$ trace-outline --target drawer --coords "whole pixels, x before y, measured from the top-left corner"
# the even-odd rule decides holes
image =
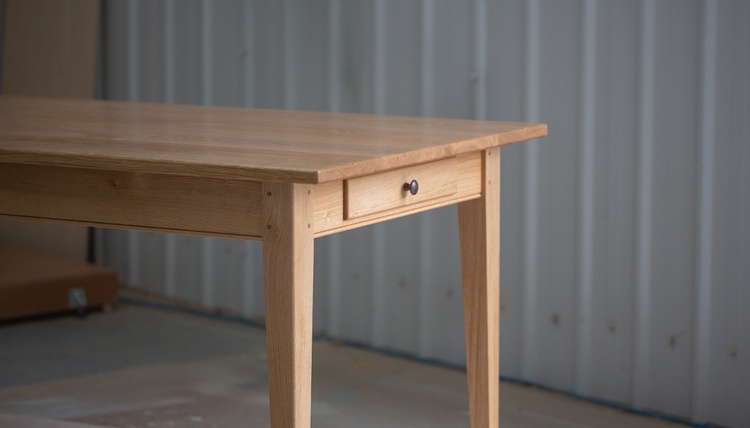
[[[344,220],[353,219],[419,203],[442,197],[454,195],[457,191],[458,171],[457,158],[453,157],[433,162],[346,180],[344,184]],[[415,195],[404,188],[405,184],[411,184],[413,180],[417,182],[418,188]]]

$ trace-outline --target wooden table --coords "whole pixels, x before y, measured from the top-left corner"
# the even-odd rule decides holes
[[[273,427],[310,427],[313,249],[314,238],[458,202],[471,427],[497,427],[499,414],[499,272],[500,146],[547,135],[547,125],[480,121],[114,102],[13,97],[0,97],[0,216],[18,219],[262,240],[263,252],[271,422]]]

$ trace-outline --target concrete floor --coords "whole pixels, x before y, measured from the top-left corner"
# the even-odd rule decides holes
[[[63,317],[0,325],[0,427],[71,428],[121,427],[269,427],[264,331],[245,325],[178,312],[124,305],[111,313],[92,314],[85,319]],[[469,427],[464,372],[324,342],[315,342],[314,350],[312,427]],[[677,427],[681,425],[625,413],[526,386],[503,383],[501,395],[501,425],[505,428],[637,427],[642,428]]]

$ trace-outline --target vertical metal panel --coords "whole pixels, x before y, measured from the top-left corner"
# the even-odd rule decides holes
[[[521,377],[529,379],[539,379],[537,314],[538,290],[537,272],[538,246],[537,232],[538,228],[539,158],[539,142],[533,141],[521,146],[522,165],[521,200],[523,208],[521,225],[523,232],[521,238],[522,294],[522,310]],[[526,3],[525,17],[526,27],[524,36],[525,40],[524,120],[532,122],[539,122],[540,78],[540,1],[531,0]]]
[[[547,122],[556,135],[554,143],[536,142],[538,153],[538,187],[536,206],[536,256],[534,266],[538,299],[535,303],[537,363],[537,380],[561,389],[572,389],[574,385],[575,330],[578,323],[576,312],[576,271],[578,256],[576,249],[579,233],[577,229],[577,211],[579,198],[577,184],[580,133],[577,107],[580,103],[580,41],[581,15],[580,2],[568,1],[564,2],[545,2],[540,9],[539,118]]]
[[[244,241],[231,239],[214,239],[212,247],[213,251],[209,252],[210,262],[213,268],[213,281],[203,283],[212,291],[211,298],[213,304],[229,310],[233,313],[244,313],[244,298],[245,294],[251,293],[252,288],[242,286],[250,281],[245,276],[243,265],[248,252]]]
[[[635,257],[635,222],[637,211],[634,207],[637,185],[636,177],[638,145],[637,119],[638,55],[638,0],[625,2],[597,2],[596,24],[597,28],[594,125],[594,193],[592,278],[591,341],[591,395],[619,402],[627,402],[631,399],[633,378],[633,364]]]
[[[285,69],[285,108],[307,110],[325,110],[327,106],[328,80],[327,82],[328,63],[326,59],[329,54],[328,49],[328,33],[331,28],[328,21],[330,14],[326,3],[287,1],[285,3],[284,34]]]
[[[196,0],[180,1],[175,5],[173,14],[167,14],[173,22],[174,35],[166,39],[173,41],[172,54],[164,58],[175,64],[171,68],[175,71],[168,80],[168,86],[174,95],[174,102],[190,104],[200,104],[202,100],[200,90],[202,82],[200,75],[202,69],[200,51],[201,47],[200,38],[200,2]]]
[[[745,405],[740,402],[742,396],[747,396],[747,385],[750,385],[750,335],[748,331],[750,324],[750,311],[740,309],[737,319],[732,321],[737,332],[731,337],[737,342],[736,349],[730,347],[729,354],[734,359],[732,368],[737,368],[732,376],[733,404],[725,423],[729,424],[750,425],[750,412]],[[750,143],[750,121],[744,120],[744,128],[739,132],[740,137],[739,142],[735,142],[737,146],[742,146],[742,185],[738,195],[731,195],[729,201],[738,200],[741,206],[739,216],[743,219],[750,219]],[[750,73],[750,30],[749,26],[743,26],[745,31],[740,44],[745,47],[745,53],[741,55],[745,60],[741,79],[744,87],[744,105],[740,106],[739,112],[747,117],[747,113],[750,109],[750,82],[747,77]],[[739,266],[735,266],[737,288],[735,294],[740,308],[746,308],[750,306],[750,275],[750,268],[746,262],[739,262]],[[738,234],[740,238],[736,248],[732,249],[744,260],[750,259],[750,224],[746,221],[740,221]],[[739,14],[740,18],[750,16],[750,4],[743,2]],[[706,419],[715,417],[713,412]],[[734,25],[738,22],[735,16]]]
[[[689,394],[674,394],[675,390],[690,390],[690,366],[693,332],[691,314],[693,305],[695,220],[697,186],[696,173],[698,98],[699,82],[699,10],[697,2],[672,1],[655,3],[655,54],[653,98],[653,121],[651,201],[651,217],[650,314],[649,360],[650,404],[676,414],[690,414]]]
[[[707,209],[710,213],[705,220],[711,222],[704,255],[710,257],[707,272],[708,280],[704,287],[708,287],[705,315],[709,318],[704,345],[709,349],[707,375],[708,384],[703,383],[703,397],[696,396],[694,401],[704,398],[705,405],[700,407],[700,416],[704,418],[714,417],[717,423],[729,426],[749,426],[750,413],[747,409],[748,386],[750,382],[750,319],[747,308],[750,303],[750,270],[748,266],[750,243],[750,203],[750,125],[748,119],[748,108],[750,104],[749,53],[750,31],[737,16],[750,17],[750,9],[747,2],[728,3],[716,2],[707,16],[713,16],[716,34],[714,43],[716,67],[703,77],[713,79],[714,92],[706,107],[712,109],[705,114],[714,121],[713,127],[709,121],[703,129],[704,141],[712,144],[704,146],[704,152],[710,151],[701,160],[714,163],[702,171],[712,171],[712,177],[706,177]]]
[[[651,326],[650,299],[651,280],[650,276],[651,256],[651,223],[652,209],[651,205],[652,153],[654,125],[653,112],[654,73],[655,15],[655,3],[641,1],[639,9],[639,63],[637,87],[638,96],[637,137],[638,151],[636,176],[638,189],[634,202],[638,209],[636,229],[637,239],[635,246],[637,255],[634,305],[634,318],[636,322],[634,330],[633,384],[632,401],[636,406],[646,406],[650,401],[649,393],[650,389],[650,369],[649,340]]]
[[[500,328],[502,340],[500,354],[503,373],[510,376],[521,377],[523,338],[523,302],[524,290],[522,286],[523,276],[523,226],[524,210],[522,185],[524,171],[522,167],[524,145],[514,145],[502,149],[501,186],[501,260],[501,317]],[[525,91],[523,82],[527,81],[526,65],[524,59],[525,20],[518,18],[524,16],[524,0],[493,0],[488,3],[487,15],[492,24],[488,26],[487,42],[487,118],[494,120],[511,120],[520,121],[524,119]]]
[[[596,17],[597,9],[595,0],[586,0],[582,5],[581,62],[580,83],[581,98],[579,115],[581,134],[580,140],[578,185],[580,206],[578,214],[578,252],[577,279],[578,283],[576,317],[578,321],[578,327],[574,329],[576,337],[576,367],[593,367],[592,341],[593,319],[593,243],[594,221],[594,164],[595,152],[594,148],[596,99],[595,87],[596,83],[596,37],[597,25]],[[592,370],[576,370],[575,389],[586,396],[591,394]]]
[[[503,149],[501,352],[503,373],[585,395],[731,426],[750,426],[750,413],[745,402],[750,386],[750,248],[750,32],[750,4],[743,1],[567,1],[477,0],[466,2],[361,0],[314,3],[292,0],[279,2],[135,1],[106,1],[104,95],[116,99],[548,122],[550,138]],[[455,207],[435,211],[316,240],[315,330],[460,364],[464,363],[462,313]],[[136,232],[106,231],[100,237],[102,260],[120,270],[124,282],[142,289],[255,317],[264,315],[260,243]]]
[[[476,119],[483,120],[487,120],[488,77],[487,79],[488,65],[488,10],[489,4],[488,0],[475,0],[473,3],[473,13],[471,26],[473,29],[472,39],[473,49],[473,60],[472,69],[470,75],[473,90],[471,94],[473,99],[471,116]]]
[[[339,49],[336,54],[340,56],[339,69],[339,107],[341,111],[367,113],[373,113],[374,107],[373,97],[374,49],[374,22],[372,18],[374,10],[373,0],[363,0],[355,2],[343,1],[339,3],[340,9],[339,30]]]
[[[126,18],[130,4],[122,2],[104,2],[103,7],[103,24],[105,28],[103,36],[104,49],[103,67],[103,75],[102,79],[104,88],[103,95],[110,99],[128,99],[128,94],[126,90],[128,86],[128,67],[130,63],[128,59],[128,34],[127,30],[130,20]]]
[[[210,2],[203,3],[204,9],[209,8],[210,13],[203,12],[202,32],[206,32],[202,37],[204,53],[203,65],[204,72],[209,71],[204,77],[203,82],[207,89],[212,87],[210,104],[229,106],[243,106],[243,91],[241,90],[243,78],[243,52],[245,51],[243,5],[241,0],[224,1],[220,3]]]
[[[256,84],[254,93],[256,98],[248,105],[266,108],[282,108],[285,100],[283,75],[284,77],[283,10],[283,2],[253,2],[253,20],[251,24],[254,29],[254,76]]]
[[[423,54],[422,47],[426,47],[421,35],[422,27],[419,20],[421,5],[419,0],[408,0],[396,2],[382,1],[382,6],[384,17],[380,18],[382,27],[380,31],[384,36],[382,42],[382,55],[385,59],[381,65],[383,77],[382,92],[382,109],[390,114],[399,115],[418,115],[420,111],[422,86],[416,76],[424,77],[426,66],[420,60]],[[422,79],[421,83],[426,84],[427,79]]]
[[[742,425],[750,425],[750,412],[745,404],[740,403],[741,397],[747,396],[747,385],[750,385],[750,335],[748,331],[750,324],[750,311],[740,309],[737,319],[733,320],[733,327],[737,332],[731,337],[737,342],[736,347],[729,347],[729,355],[734,360],[731,367],[737,370],[732,375],[733,383],[731,388],[733,392],[732,409],[724,423]],[[750,219],[750,143],[750,122],[745,120],[738,145],[742,147],[742,185],[738,195],[732,195],[730,201],[738,200],[741,206],[739,216],[743,219]],[[750,268],[746,262],[740,262],[738,266],[734,266],[737,287],[735,294],[739,307],[744,309],[750,306],[750,276]],[[747,113],[750,109],[750,84],[747,77],[750,73],[750,29],[745,25],[744,43],[745,48],[744,81],[744,105],[740,111]],[[750,256],[750,224],[746,221],[740,221],[738,234],[740,238],[739,242],[734,250],[738,251],[737,256],[747,260]],[[750,15],[750,6],[745,2],[744,7],[744,16]],[[715,417],[713,411],[707,419]]]
[[[166,49],[165,42],[165,34],[162,26],[165,16],[165,10],[161,2],[143,2],[131,11],[135,19],[135,24],[129,30],[134,49],[130,54],[138,57],[136,65],[137,69],[130,71],[134,80],[131,90],[135,93],[138,100],[148,102],[162,101],[166,82],[168,78],[163,71],[163,60]]]
[[[474,38],[471,31],[473,27],[472,20],[473,16],[470,3],[435,1],[432,11],[431,22],[422,24],[431,26],[432,30],[429,35],[432,39],[430,61],[425,63],[432,75],[432,87],[426,87],[422,97],[431,94],[428,105],[426,102],[424,114],[437,117],[445,117],[468,118],[472,110],[470,106],[472,97],[472,63],[473,49],[472,45]],[[449,56],[451,61],[445,61]]]
[[[703,16],[701,52],[701,82],[700,93],[701,97],[700,148],[699,170],[700,182],[696,227],[697,231],[695,272],[696,282],[694,301],[695,339],[693,343],[694,357],[692,363],[692,390],[691,404],[694,418],[706,418],[710,403],[706,394],[709,390],[711,349],[710,340],[711,318],[710,310],[712,301],[711,290],[712,221],[714,166],[714,150],[713,139],[716,128],[716,71],[714,65],[717,60],[717,2],[708,1],[703,4]]]
[[[337,313],[339,337],[372,341],[373,335],[373,323],[374,313],[377,308],[376,295],[378,291],[375,286],[373,267],[372,258],[373,260],[374,247],[372,239],[372,231],[368,229],[357,229],[340,234],[338,238],[340,242],[339,265],[341,270],[337,272],[331,272],[331,276],[336,276],[340,282],[340,293],[337,301],[338,307],[332,307],[328,310]]]
[[[187,301],[196,303],[200,302],[201,292],[201,281],[205,267],[201,264],[202,258],[202,249],[203,241],[201,238],[190,236],[176,236],[176,271],[174,272],[176,287],[175,296]]]

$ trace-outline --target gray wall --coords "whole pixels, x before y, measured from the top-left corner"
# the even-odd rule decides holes
[[[750,426],[750,195],[750,1],[524,1],[518,0],[430,1],[182,1],[106,2],[104,96],[116,99],[548,122],[550,137],[502,149],[502,373],[584,395],[729,426]],[[460,364],[464,362],[460,279],[455,207],[316,240],[315,325],[317,331]],[[118,268],[125,282],[135,287],[253,316],[263,316],[262,278],[259,243],[107,230],[99,235],[100,259]]]

